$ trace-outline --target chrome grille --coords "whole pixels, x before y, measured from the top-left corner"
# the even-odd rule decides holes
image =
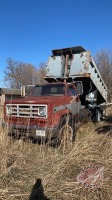
[[[29,118],[47,118],[47,105],[41,104],[6,104],[6,116],[20,117]],[[44,115],[42,115],[38,112],[41,112],[38,110],[43,109],[44,111]]]

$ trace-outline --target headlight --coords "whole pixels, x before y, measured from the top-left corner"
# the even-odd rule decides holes
[[[11,115],[12,113],[12,107],[7,107],[6,110],[7,115]]]
[[[46,108],[44,107],[40,107],[38,110],[38,115],[44,117],[46,114]]]

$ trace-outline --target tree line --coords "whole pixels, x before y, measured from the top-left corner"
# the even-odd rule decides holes
[[[13,59],[9,58],[7,58],[6,62],[7,64],[6,69],[4,71],[4,82],[7,87],[13,89],[21,89],[19,88],[23,85],[35,85],[41,82],[44,82],[43,78],[45,69],[45,64],[44,62],[40,63],[39,67],[38,68],[33,65],[29,63],[18,62]]]
[[[107,49],[103,49],[99,51],[98,51],[95,56],[95,61],[100,72],[105,83],[107,87],[108,101],[112,101],[112,50]]]
[[[7,63],[6,67],[4,71],[4,80],[5,84],[8,88],[15,89],[21,89],[19,88],[23,85],[35,85],[39,83],[43,83],[44,81],[43,77],[45,73],[45,64],[44,62],[40,63],[39,67],[35,67],[35,66],[29,63],[18,62],[11,58],[7,58],[6,63]],[[112,52],[111,50],[103,49],[97,52],[94,58],[98,68],[106,85],[107,85],[108,91],[108,100],[111,101],[112,97]]]

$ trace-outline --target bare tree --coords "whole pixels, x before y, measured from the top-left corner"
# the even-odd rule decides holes
[[[37,79],[36,81],[35,79],[36,83],[42,83],[46,82],[43,77],[44,77],[45,73],[45,69],[46,65],[44,62],[41,62],[39,65],[37,73],[37,77],[36,75]]]
[[[95,56],[95,60],[98,67],[100,71],[104,81],[107,86],[108,92],[108,100],[111,101],[112,95],[112,52],[111,50],[103,49],[99,51],[98,51]]]
[[[39,68],[37,68],[33,65],[29,63],[18,62],[13,60],[14,59],[9,58],[7,59],[7,63],[6,70],[4,72],[5,76],[4,77],[4,81],[7,87],[10,88],[14,89],[18,89],[23,85],[34,85],[41,82],[42,80],[43,82],[43,78],[42,75],[43,77],[44,68],[41,67],[41,64]]]

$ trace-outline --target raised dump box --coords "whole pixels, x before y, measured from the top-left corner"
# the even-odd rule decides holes
[[[82,99],[84,102],[91,99],[95,102],[95,101],[99,104],[100,104],[107,101],[107,88],[96,65],[93,58],[92,59],[91,53],[90,51],[86,51],[83,47],[79,46],[78,47],[74,47],[61,49],[53,50],[52,52],[52,56],[49,57],[48,62],[46,69],[46,73],[45,78],[48,82],[55,81],[62,81],[66,80],[68,82],[77,81],[81,81],[83,82],[83,86],[84,92],[82,96]]]

